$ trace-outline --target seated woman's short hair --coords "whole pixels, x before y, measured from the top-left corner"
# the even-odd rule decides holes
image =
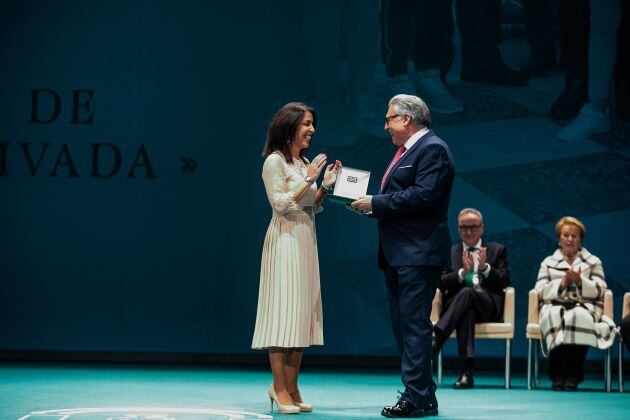
[[[580,233],[580,239],[584,238],[586,231],[584,224],[578,219],[574,217],[570,216],[564,216],[556,222],[555,230],[558,237],[560,236],[561,231],[564,226],[569,225],[576,226]]]

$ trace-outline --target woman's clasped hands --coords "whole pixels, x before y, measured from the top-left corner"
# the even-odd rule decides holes
[[[314,181],[318,179],[321,173],[327,162],[327,156],[324,152],[317,155],[307,167],[307,176],[314,180]],[[336,181],[338,170],[342,165],[340,161],[336,160],[327,166],[324,173],[324,179],[322,183],[324,185],[328,188],[332,188]]]
[[[563,288],[567,288],[571,283],[575,283],[578,287],[580,285],[581,281],[581,267],[579,267],[577,271],[576,271],[571,268],[567,271],[561,282],[562,289]]]
[[[324,175],[324,179],[322,183],[328,188],[332,188],[335,184],[339,168],[343,165],[341,163],[339,160],[335,160],[335,162],[328,165],[326,168]]]

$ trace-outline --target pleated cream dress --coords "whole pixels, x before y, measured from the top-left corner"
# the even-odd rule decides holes
[[[318,257],[314,215],[322,210],[320,206],[313,206],[317,190],[315,182],[298,203],[294,201],[291,189],[303,181],[306,174],[306,164],[299,160],[293,159],[293,164],[288,164],[283,156],[277,153],[271,153],[264,162],[262,177],[273,214],[264,241],[261,264],[259,294],[256,321],[252,344],[253,349],[262,349],[272,347],[307,347],[313,345],[323,345],[323,322]]]

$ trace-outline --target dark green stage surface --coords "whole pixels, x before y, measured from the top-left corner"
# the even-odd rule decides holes
[[[3,364],[0,368],[0,419],[63,419],[161,419],[174,420],[187,419],[270,418],[269,403],[266,391],[272,377],[266,370],[230,368],[152,365]],[[437,393],[441,418],[471,419],[542,418],[587,418],[626,419],[630,417],[630,395],[616,392],[617,383],[613,381],[613,392],[605,393],[600,375],[589,375],[580,391],[572,393],[550,391],[548,381],[541,378],[542,389],[527,391],[523,374],[513,376],[513,389],[504,390],[502,373],[477,373],[477,389],[463,391],[450,388],[456,377],[448,374]],[[289,416],[288,419],[379,419],[382,406],[394,402],[397,396],[396,390],[402,388],[398,373],[393,370],[338,370],[306,368],[300,377],[303,397],[314,405],[315,412]]]

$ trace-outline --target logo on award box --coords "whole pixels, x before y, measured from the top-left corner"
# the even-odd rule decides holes
[[[352,176],[348,176],[347,179],[348,182],[354,183],[358,183],[358,177]]]

